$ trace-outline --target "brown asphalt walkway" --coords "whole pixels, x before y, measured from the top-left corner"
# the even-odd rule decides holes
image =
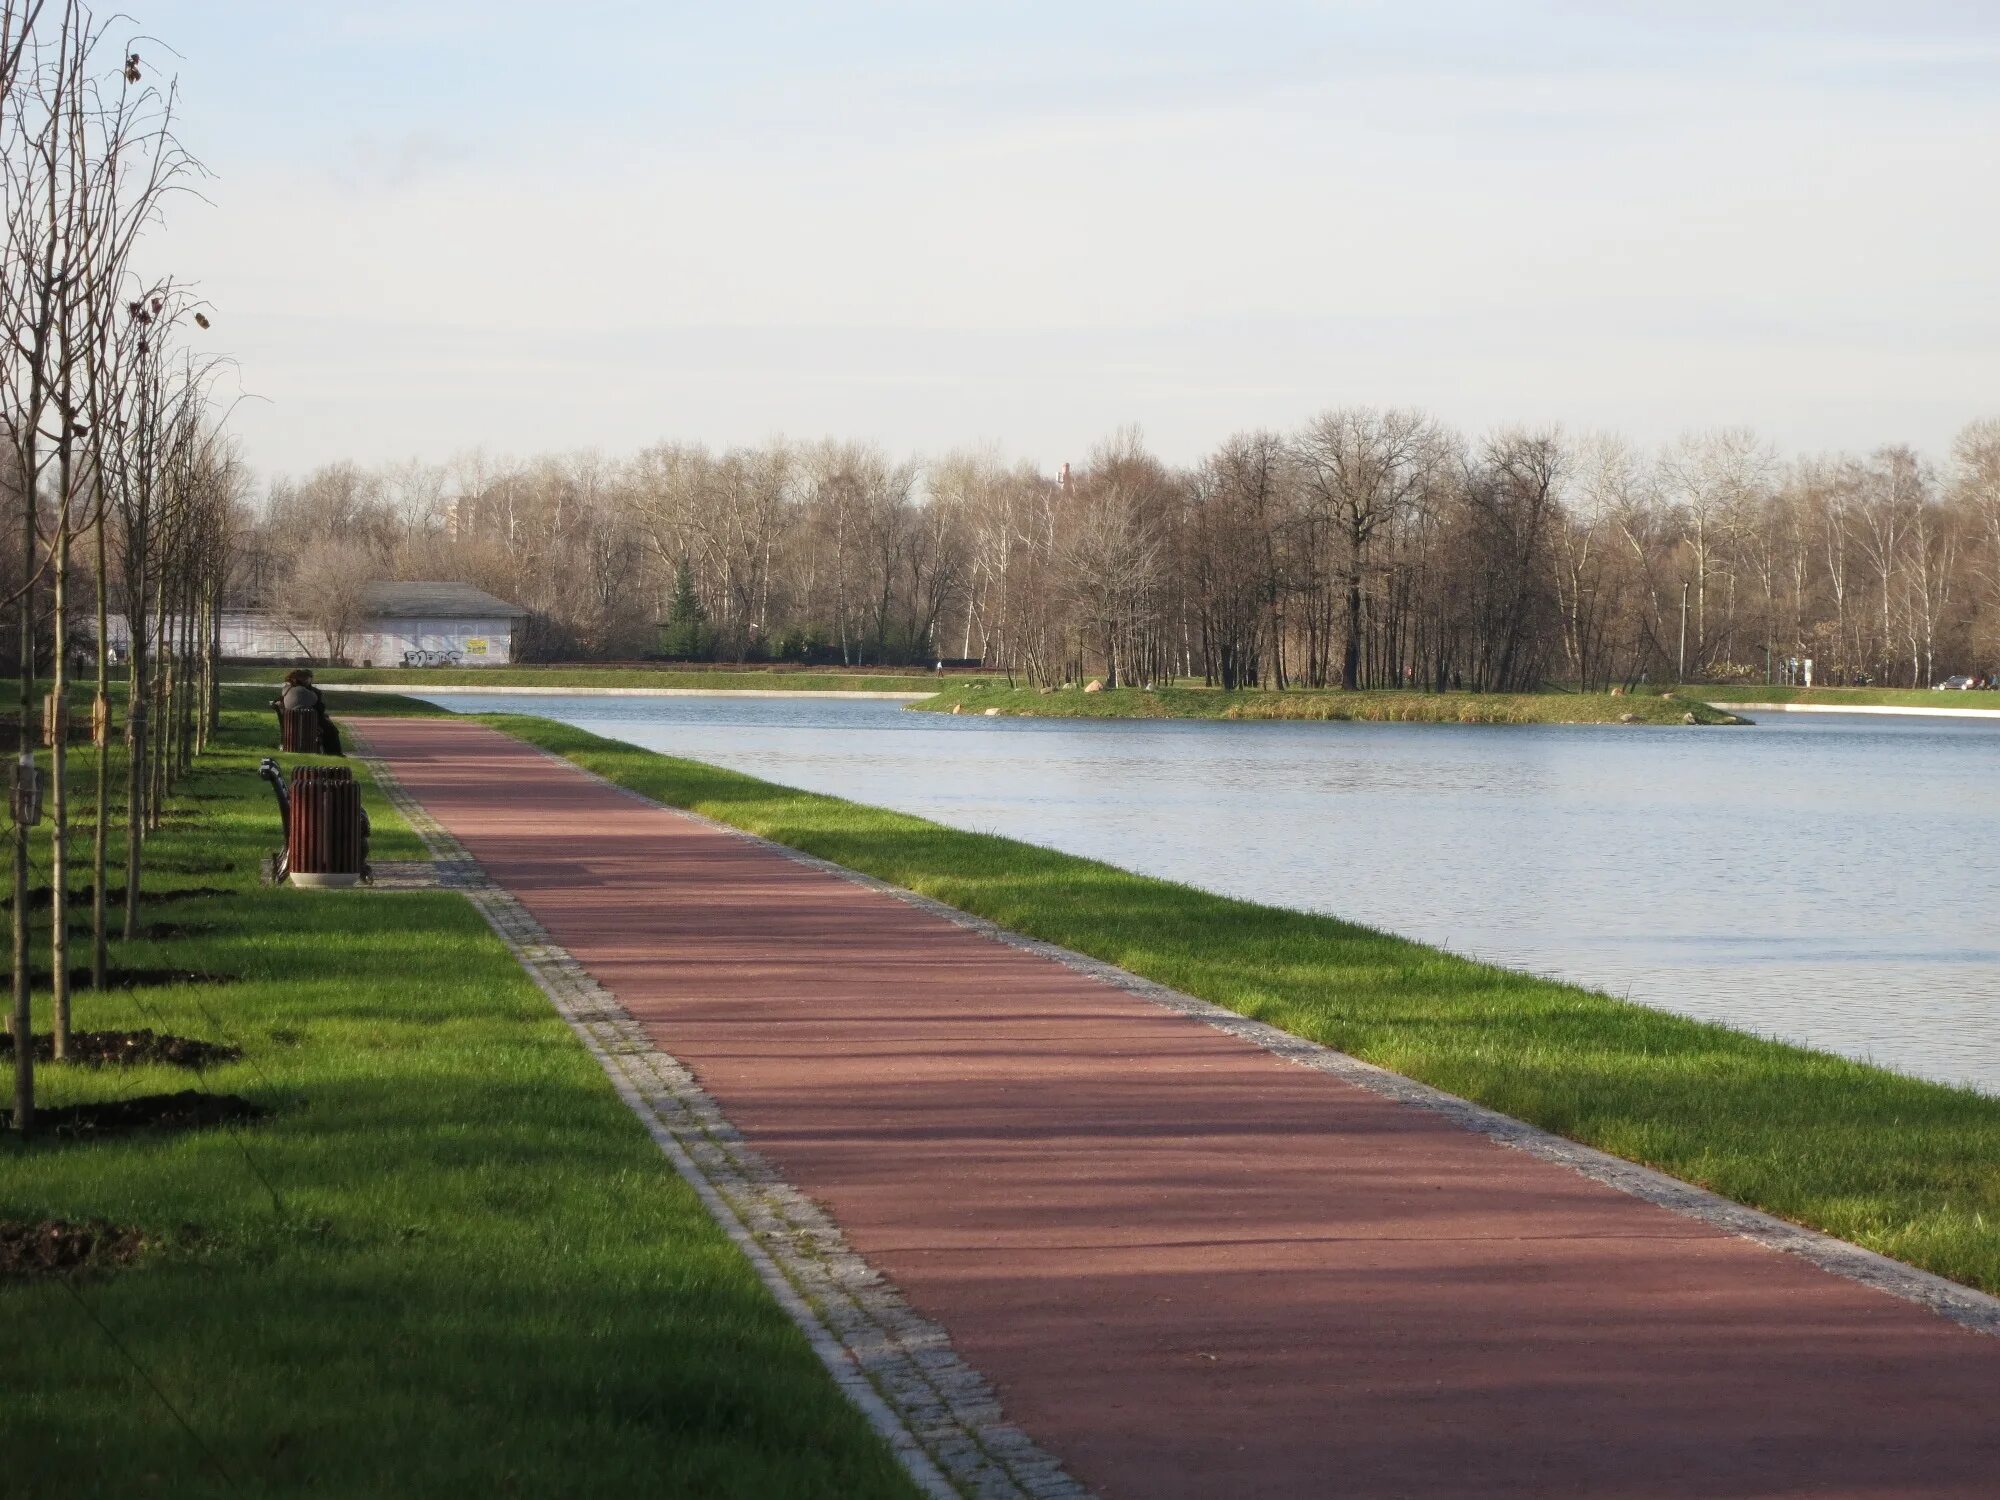
[[[758,1148],[834,1215],[850,1241],[995,1384],[1010,1417],[1103,1497],[1983,1497],[2000,1496],[2000,1341],[1498,1145],[874,892],[626,797],[485,727],[449,720],[370,721],[366,733],[406,786],[706,1087]]]

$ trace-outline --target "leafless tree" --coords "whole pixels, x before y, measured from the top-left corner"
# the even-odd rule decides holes
[[[343,663],[351,656],[354,640],[368,621],[368,589],[382,575],[376,555],[362,543],[329,537],[304,548],[294,560],[279,592],[275,618],[305,657],[327,663]]]
[[[1362,602],[1371,546],[1378,533],[1411,512],[1446,458],[1442,435],[1435,421],[1415,411],[1351,408],[1327,412],[1307,423],[1293,448],[1314,510],[1340,544],[1339,567],[1345,602],[1345,631],[1342,642],[1341,686],[1350,690],[1358,686],[1362,643]]]

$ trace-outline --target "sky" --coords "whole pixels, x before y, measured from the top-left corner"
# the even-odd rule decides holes
[[[1929,0],[1706,3],[1135,3],[719,4],[408,0],[126,0],[148,68],[179,77],[185,141],[211,173],[146,246],[146,267],[197,283],[244,394],[230,421],[264,478],[347,458],[366,463],[595,449],[613,455],[665,440],[730,444],[833,435],[926,454],[975,445],[1052,468],[1129,423],[1168,461],[1191,461],[1234,431],[1290,427],[1331,405],[1417,405],[1474,435],[1507,423],[1617,429],[1648,445],[1703,426],[1748,424],[1791,453],[1910,443],[1943,457],[1957,428],[2000,407],[2000,5]]]

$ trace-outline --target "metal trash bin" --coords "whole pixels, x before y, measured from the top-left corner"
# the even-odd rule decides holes
[[[364,871],[367,851],[367,829],[358,787],[350,770],[343,767],[297,767],[290,772],[287,841],[287,862],[291,884],[315,888],[340,888],[356,886]]]
[[[307,754],[319,754],[321,747],[321,735],[318,711],[313,709],[295,710],[280,708],[278,714],[280,725],[280,749],[282,753]]]

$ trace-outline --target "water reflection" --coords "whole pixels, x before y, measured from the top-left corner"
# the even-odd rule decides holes
[[[1250,899],[1342,916],[1486,959],[2000,1094],[2000,727],[1980,722],[1779,715],[1753,729],[1031,721],[914,715],[894,703],[730,698],[598,699],[439,697],[462,710],[536,712],[644,746],[976,830],[999,833]]]

